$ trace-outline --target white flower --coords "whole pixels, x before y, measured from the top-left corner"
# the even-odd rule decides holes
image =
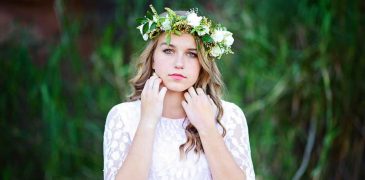
[[[158,16],[154,15],[153,18],[153,22],[157,23],[158,21]]]
[[[214,41],[215,42],[217,42],[218,43],[223,41],[225,35],[225,31],[221,30],[215,30],[212,34],[211,36]]]
[[[232,36],[232,33],[228,31],[224,31],[226,32],[224,38],[223,42],[225,45],[226,46],[231,46],[233,44],[234,40]]]
[[[143,34],[143,26],[144,24],[141,25],[137,27],[139,29],[142,36],[145,42],[146,41],[148,40],[148,34]]]
[[[223,52],[221,48],[217,45],[215,46],[211,49],[210,53],[213,57],[217,57],[221,55],[222,55]]]
[[[145,23],[141,25],[136,28],[139,29],[141,34],[143,35],[143,26],[144,26],[147,24]],[[154,21],[148,21],[148,30],[150,30],[151,26],[153,22]]]
[[[143,37],[144,41],[147,41],[148,39],[148,34],[144,34]]]
[[[139,29],[142,36],[143,34],[143,29],[142,29],[144,24],[141,25],[136,28]]]
[[[205,25],[202,25],[200,29],[198,30],[197,31],[198,35],[201,36],[202,36],[209,33],[209,27]]]
[[[162,25],[161,29],[165,31],[172,29],[171,28],[171,21],[170,20],[166,18],[163,22]]]
[[[188,14],[187,17],[188,24],[192,26],[193,27],[195,27],[199,25],[202,19],[202,17],[198,16],[197,15],[195,12],[192,12]]]
[[[153,22],[154,21],[150,21],[149,19],[148,24],[148,28],[150,31],[151,26]]]

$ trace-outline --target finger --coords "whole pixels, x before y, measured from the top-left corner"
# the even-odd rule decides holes
[[[185,92],[184,95],[186,101],[189,102],[191,101],[191,97],[189,93],[187,92]]]
[[[152,90],[155,94],[159,94],[160,89],[160,85],[162,81],[161,79],[157,78],[154,82],[152,89]]]
[[[183,108],[185,111],[186,112],[188,106],[187,102],[183,100],[181,103],[183,107]]]
[[[212,104],[213,102],[212,106],[214,111],[217,112],[218,110],[218,108],[214,103],[213,101]]]
[[[218,108],[214,101],[209,97],[210,101],[212,105],[215,109],[216,111]]]
[[[195,89],[192,87],[191,86],[188,90],[189,93],[191,97],[197,96]]]
[[[161,101],[163,101],[164,98],[166,94],[167,90],[167,88],[166,87],[162,87],[159,93],[159,95],[158,99]]]
[[[159,91],[160,82],[161,84],[162,80],[159,78],[158,78],[154,81],[153,86],[153,92],[158,93]]]
[[[198,95],[205,95],[205,94],[202,88],[197,88],[196,91]]]
[[[209,102],[210,102],[212,106],[215,113],[215,117],[217,117],[218,113],[218,108],[210,96],[209,94],[208,96]]]
[[[209,94],[208,97],[208,98],[211,105],[215,105],[215,104],[211,97],[210,96]]]
[[[153,87],[154,81],[159,77],[155,76],[151,76],[149,79],[150,83],[149,84],[149,88],[152,89]]]
[[[148,89],[150,80],[149,79],[145,82],[141,95],[144,95],[147,90]]]

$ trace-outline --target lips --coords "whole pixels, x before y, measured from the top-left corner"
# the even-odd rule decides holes
[[[178,80],[186,78],[187,77],[181,74],[175,73],[171,74],[168,75],[174,79],[177,79]]]

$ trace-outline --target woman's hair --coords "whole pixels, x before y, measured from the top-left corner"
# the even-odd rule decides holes
[[[225,136],[226,131],[224,127],[220,121],[223,115],[223,109],[221,100],[222,94],[222,89],[224,86],[222,79],[221,74],[214,60],[210,58],[204,48],[202,41],[198,38],[194,37],[197,44],[198,55],[198,59],[201,66],[200,73],[196,82],[193,86],[195,88],[199,87],[203,89],[205,93],[211,97],[218,109],[218,114],[216,120],[218,124],[222,127],[223,131],[222,136]],[[146,47],[141,54],[137,62],[137,74],[129,81],[132,86],[133,93],[129,97],[130,101],[140,100],[142,91],[146,82],[152,75],[154,71],[152,67],[153,61],[153,55],[156,48],[158,42],[159,36],[149,42]],[[180,153],[180,157],[185,157],[190,150],[194,149],[194,152],[198,154],[204,153],[204,151],[200,137],[198,132],[196,128],[190,123],[185,127],[185,133],[187,137],[187,141],[179,147]],[[176,11],[178,15],[186,15],[187,11]],[[185,156],[183,156],[183,152],[185,152]],[[162,12],[161,16],[165,14]]]

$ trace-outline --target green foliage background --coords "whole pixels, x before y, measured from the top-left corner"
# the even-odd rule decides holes
[[[189,9],[197,6],[202,14],[223,24],[233,32],[235,40],[233,48],[235,54],[224,57],[218,62],[226,84],[225,99],[237,103],[245,112],[248,122],[253,160],[257,179],[359,179],[365,176],[365,110],[365,53],[364,45],[365,19],[365,3],[360,0],[320,0],[316,1],[308,0],[294,1],[278,0],[262,1],[248,0],[244,1],[234,0],[204,2],[192,0],[184,1],[154,1],[150,2],[121,0],[109,1],[114,3],[111,20],[101,26],[94,32],[96,39],[96,48],[86,57],[82,57],[76,40],[87,30],[82,20],[73,17],[67,8],[67,1],[55,0],[54,5],[61,27],[61,32],[56,42],[48,45],[47,61],[42,65],[36,65],[33,53],[41,44],[25,29],[15,23],[16,30],[0,43],[0,83],[1,87],[0,100],[0,179],[101,179],[103,166],[102,151],[102,139],[106,115],[112,106],[125,100],[125,95],[131,92],[127,81],[134,73],[134,61],[145,44],[135,28],[135,18],[143,16],[151,2],[160,13],[166,5],[174,9]]]

